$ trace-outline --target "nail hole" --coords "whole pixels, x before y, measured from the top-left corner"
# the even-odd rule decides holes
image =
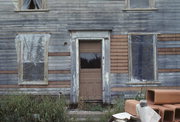
[[[67,42],[64,42],[64,46],[68,45],[67,44]]]

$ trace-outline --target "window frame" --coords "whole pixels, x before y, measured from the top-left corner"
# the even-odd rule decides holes
[[[129,81],[131,81],[127,84],[143,85],[144,84],[148,85],[146,84],[157,84],[161,83],[157,81],[158,77],[157,64],[157,33],[129,33],[128,36],[128,46],[129,50],[128,48],[129,56],[128,55],[129,59]],[[145,80],[147,81],[136,80],[133,80],[132,67],[133,69],[132,62],[132,45],[131,36],[133,35],[152,35],[153,37],[153,49],[154,65],[154,80],[149,81]]]
[[[45,45],[44,46],[44,63],[43,61],[44,65],[44,80],[40,80],[36,81],[36,80],[29,81],[25,81],[23,78],[23,67],[25,62],[23,60],[23,44],[24,42],[20,40],[17,45],[18,45],[19,49],[18,54],[18,84],[21,85],[48,85],[48,49],[49,41],[46,41]],[[19,33],[16,35],[25,34],[48,34],[46,33]]]
[[[147,8],[143,7],[145,8],[131,8],[130,5],[130,0],[125,0],[125,7],[124,11],[150,11],[157,10],[157,8],[155,8],[155,0],[149,0],[149,7]]]
[[[49,11],[47,7],[47,2],[49,1],[45,0],[42,0],[43,8],[39,9],[21,9],[23,2],[23,0],[18,0],[18,8],[17,12],[44,12]]]

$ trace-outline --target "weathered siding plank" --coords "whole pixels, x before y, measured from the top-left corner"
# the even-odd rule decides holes
[[[7,85],[11,84],[9,85],[13,84],[17,84],[18,83],[18,79],[17,74],[0,74],[0,84],[4,84],[2,85],[9,84]]]
[[[159,76],[159,81],[160,81],[162,86],[179,86],[180,73],[178,72],[175,73],[175,72],[171,73],[159,73],[158,78]]]
[[[111,38],[111,55],[110,53],[111,57],[111,73],[128,73],[128,36],[126,35],[112,35]]]
[[[71,57],[69,56],[49,56],[48,59],[49,59],[48,62],[49,70],[70,70],[71,64]]]
[[[121,87],[128,86],[125,84],[129,82],[129,78],[128,74],[122,74],[112,73],[111,76],[111,88],[117,87]]]
[[[179,69],[180,67],[180,62],[179,58],[180,60],[180,55],[160,55],[162,56],[158,56],[158,68],[161,69]]]
[[[49,74],[48,76],[48,80],[51,81],[58,81],[71,80],[71,75],[69,74]]]
[[[60,91],[63,95],[69,95],[70,93],[70,88],[8,88],[8,92],[6,88],[5,88],[6,87],[0,89],[0,95],[5,94],[15,94],[24,93],[28,94],[41,95],[60,95]]]
[[[158,41],[157,46],[159,48],[179,48],[180,46],[180,41]]]
[[[170,73],[172,74],[167,76],[169,77],[173,77],[171,76],[174,75],[174,81],[170,83],[164,83],[162,82],[166,82],[167,79],[162,77],[166,77],[164,75],[160,75],[159,80],[160,81],[164,84],[168,85],[176,84],[176,79],[179,78],[175,76],[176,72],[180,72],[180,60],[179,62],[180,54],[180,34],[176,33],[172,34],[159,34],[158,37],[158,72],[165,73]]]
[[[168,72],[180,72],[180,69],[159,69],[158,71],[159,73]]]

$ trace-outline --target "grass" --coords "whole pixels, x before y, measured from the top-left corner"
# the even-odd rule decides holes
[[[68,117],[66,112],[67,112],[65,100],[62,98],[46,96],[41,96],[25,95],[21,95],[15,96],[1,96],[0,105],[0,121],[3,122],[69,122]]]
[[[58,98],[60,97],[44,96],[25,95],[21,94],[23,95],[1,96],[0,99],[0,122],[77,122],[75,117],[73,118],[69,117],[67,113],[69,105],[66,102],[64,97]],[[116,99],[116,104],[112,105],[105,105],[97,103],[91,103],[79,102],[78,106],[78,110],[79,109],[87,111],[101,111],[105,113],[102,117],[101,115],[99,122],[106,122],[110,119],[112,115],[116,113],[123,112],[124,110],[124,100],[122,99]],[[91,118],[87,118],[86,122],[96,122]]]
[[[90,111],[103,111],[107,109],[107,106],[102,104],[103,103],[92,103],[81,101],[79,101],[79,103],[77,107],[79,110]]]
[[[146,99],[146,93],[147,89],[140,88],[142,89],[141,90],[137,92],[137,93],[134,99],[139,101],[145,99]]]
[[[99,122],[108,122],[108,121],[111,117],[112,115],[117,113],[124,112],[124,99],[118,98],[117,97],[115,104],[111,106],[108,107],[105,112],[105,115],[101,117]]]

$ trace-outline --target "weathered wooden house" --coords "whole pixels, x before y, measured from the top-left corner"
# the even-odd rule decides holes
[[[180,0],[0,0],[0,94],[8,94],[27,93],[38,94],[57,95],[60,93],[67,95],[72,103],[77,103],[79,99],[94,101],[99,100],[109,104],[116,96],[133,97],[142,87],[151,88],[171,88],[180,89]]]

